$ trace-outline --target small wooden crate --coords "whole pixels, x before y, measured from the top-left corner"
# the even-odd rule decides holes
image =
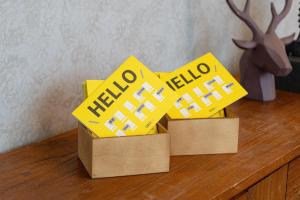
[[[235,117],[226,110],[225,111],[225,118],[218,118],[196,119],[182,119],[178,120],[170,119],[166,117],[161,120],[160,123],[167,127],[169,133],[171,138],[171,155],[186,155],[209,154],[216,154],[233,153],[237,153],[238,149],[239,120],[239,118]]]
[[[93,178],[97,178],[121,176],[143,174],[163,172],[169,172],[170,148],[170,136],[166,133],[166,129],[158,125],[159,134],[147,135],[106,138],[99,138],[93,135],[86,127],[79,123],[78,134],[78,153],[79,157],[89,174]]]

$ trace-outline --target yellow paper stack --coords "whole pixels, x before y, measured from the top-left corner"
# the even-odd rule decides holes
[[[176,93],[170,89],[167,85],[141,63],[135,57],[131,56],[107,79],[97,86],[93,85],[91,90],[89,84],[85,85],[87,97],[80,106],[76,108],[72,114],[83,124],[99,137],[110,137],[121,136],[138,135],[155,132],[156,123],[166,114],[178,97]]]
[[[181,67],[173,72],[160,74],[160,79],[164,81],[168,86],[180,96],[168,112],[168,114],[172,119],[193,118],[207,118],[212,116],[216,117],[224,115],[223,109],[247,94],[244,88],[239,84],[219,61],[210,53],[208,53],[203,56]]]

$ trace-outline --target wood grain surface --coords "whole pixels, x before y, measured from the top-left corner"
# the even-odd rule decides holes
[[[234,200],[285,200],[286,198],[287,180],[288,164],[287,164],[282,167],[266,177],[248,189],[236,196],[237,197],[231,198]]]
[[[248,199],[251,200],[285,200],[286,195],[286,191],[287,175],[288,165],[285,165],[270,175],[265,178],[255,185],[251,187],[248,191]]]
[[[291,162],[289,165],[288,174],[288,178],[287,189],[286,200],[300,200],[300,157]]]
[[[235,154],[219,155],[175,156],[171,158],[171,168],[169,173],[164,173],[114,178],[108,178],[91,180],[77,156],[77,132],[74,130],[35,144],[23,147],[5,154],[0,155],[0,199],[112,199],[199,199],[203,200],[214,199],[227,199],[237,195],[257,182],[286,164],[300,155],[300,95],[286,92],[278,92],[278,96],[276,101],[263,103],[244,99],[231,106],[232,111],[240,117],[239,153]]]

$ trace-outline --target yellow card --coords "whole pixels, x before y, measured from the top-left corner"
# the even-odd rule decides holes
[[[74,110],[72,114],[82,123],[93,132],[100,137],[109,137],[135,135],[147,134],[171,107],[178,97],[176,93],[174,92],[153,73],[140,62],[135,57],[131,56],[101,85],[93,92],[88,97],[81,105]]]
[[[92,94],[92,92],[94,92],[99,86],[103,84],[104,80],[86,80],[85,82],[84,80],[82,87],[83,85],[84,97],[86,98]]]
[[[103,84],[104,80],[87,80],[83,82],[83,89],[85,98],[86,98],[101,85]],[[155,126],[147,133],[150,134],[154,134],[158,133],[157,126]]]
[[[224,109],[221,110],[217,112],[208,118],[222,118],[226,117],[225,114]]]
[[[239,84],[219,61],[210,53],[208,53],[203,56],[181,67],[175,71],[170,73],[160,73],[160,79],[166,82],[169,87],[181,96],[174,104],[172,108],[169,110],[168,114],[172,119],[191,118],[206,118],[213,115],[227,106],[241,98],[247,94],[246,90]]]
[[[98,87],[103,84],[104,80],[88,80],[84,81],[83,85],[84,97],[86,98]],[[225,116],[224,110],[223,109],[210,116],[210,118],[224,118]],[[157,133],[157,130],[155,126],[154,128],[147,133]],[[157,72],[156,75],[160,76],[161,73],[165,73],[166,74],[170,72]]]

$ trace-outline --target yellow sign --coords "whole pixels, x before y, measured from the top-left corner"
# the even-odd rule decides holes
[[[105,81],[103,80],[88,80],[84,81],[83,85],[84,97],[86,98],[98,87]],[[225,115],[224,110],[221,110],[214,114],[215,115],[210,116],[210,118],[221,118],[225,117]],[[157,133],[157,130],[155,126],[154,129],[155,130],[151,130],[147,133]],[[161,73],[154,73],[158,75]],[[168,72],[161,72],[164,73],[170,73]]]
[[[85,98],[86,98],[93,92],[101,85],[103,84],[104,80],[87,80],[83,82],[83,89]],[[150,134],[154,134],[158,133],[157,126],[155,126],[147,133]]]
[[[178,97],[175,93],[153,73],[140,62],[135,57],[131,56],[106,80],[90,94],[86,100],[78,107],[72,113],[76,118],[93,132],[100,137],[109,137],[133,135],[147,134],[171,107]]]
[[[82,87],[83,85],[84,97],[86,98],[92,94],[92,92],[94,92],[99,86],[103,84],[104,81],[102,80],[86,80],[85,82],[84,80]]]
[[[213,115],[227,106],[248,94],[245,90],[231,75],[226,69],[211,53],[208,53],[203,56],[185,65],[173,72],[169,73],[160,73],[160,79],[162,80],[174,91],[181,96],[179,97],[167,114],[173,119],[188,118],[206,118]]]
[[[208,118],[222,118],[226,117],[225,114],[224,109],[221,110],[217,112]]]
[[[86,98],[97,88],[101,85],[103,84],[104,80],[87,80],[85,81],[84,81],[83,85],[84,97]],[[225,117],[225,114],[223,109],[210,116],[210,118],[221,118]],[[155,126],[154,129],[155,130],[151,130],[147,133],[157,133],[157,130]],[[170,72],[159,72],[155,73],[155,74],[159,76],[162,73],[166,74]]]

